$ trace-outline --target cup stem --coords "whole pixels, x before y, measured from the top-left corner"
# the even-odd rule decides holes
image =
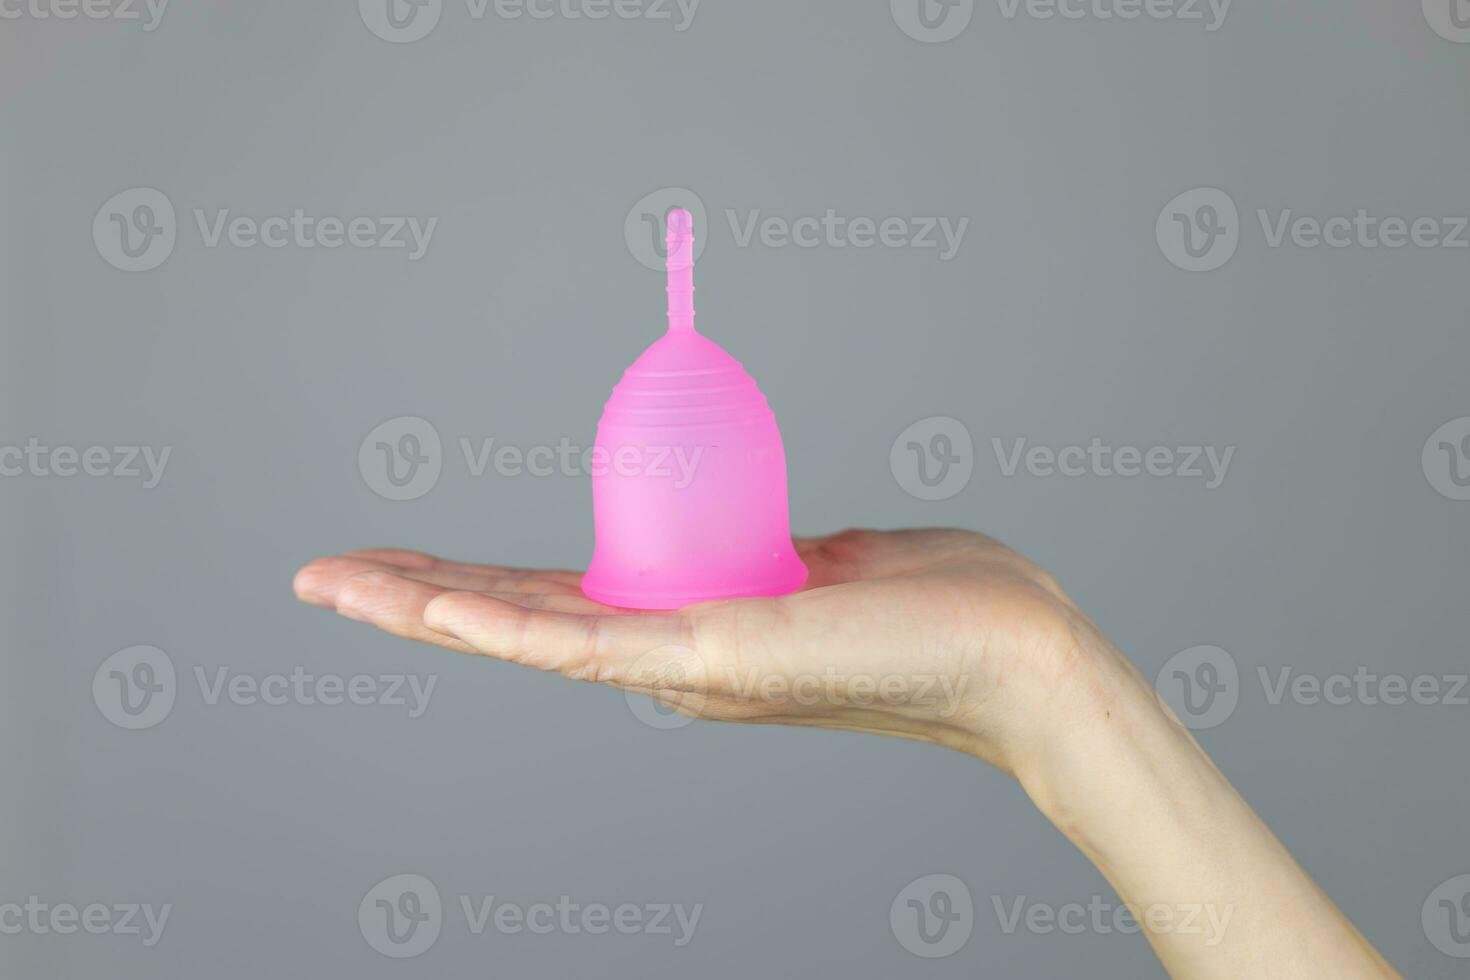
[[[693,280],[694,250],[693,217],[687,209],[671,209],[666,218],[666,262],[669,332],[694,330]]]

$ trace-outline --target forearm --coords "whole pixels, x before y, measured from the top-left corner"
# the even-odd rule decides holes
[[[1380,977],[1397,975],[1303,870],[1156,696],[1152,688],[1109,647],[1080,659],[1046,714],[1061,720],[1038,737],[1017,773],[1028,793],[1054,824],[1098,867],[1132,911],[1165,967],[1175,978]]]

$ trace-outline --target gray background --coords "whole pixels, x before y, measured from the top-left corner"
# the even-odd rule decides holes
[[[1210,642],[1231,651],[1243,675],[1238,710],[1201,741],[1312,874],[1406,975],[1464,976],[1420,927],[1421,903],[1442,880],[1469,871],[1470,707],[1267,704],[1256,668],[1440,675],[1465,671],[1469,505],[1434,492],[1419,462],[1424,440],[1445,421],[1467,415],[1466,251],[1268,248],[1254,213],[1467,215],[1469,47],[1435,36],[1415,3],[1340,0],[1238,5],[1215,33],[1196,22],[1007,19],[988,1],[954,41],[927,45],[904,35],[884,2],[705,0],[685,33],[666,21],[472,20],[457,0],[423,41],[391,45],[370,33],[352,2],[177,2],[154,32],[114,21],[0,20],[1,443],[173,446],[165,481],[21,476],[1,481],[4,658],[0,660],[0,900],[175,904],[159,946],[120,936],[0,936],[0,973],[18,977],[612,976],[1141,977],[1161,972],[1141,936],[1003,933],[991,896],[1061,905],[1112,892],[1008,779],[957,753],[878,737],[702,723],[664,732],[640,724],[619,692],[406,643],[293,601],[290,575],[311,556],[384,543],[484,561],[579,567],[591,553],[590,493],[583,478],[468,476],[456,440],[586,445],[616,375],[662,327],[662,280],[629,256],[622,223],[641,196],[671,184],[696,190],[711,214],[698,276],[701,327],[747,364],[778,411],[790,459],[792,524],[801,531],[949,524],[986,530],[1044,563],[1150,677],[1178,650]],[[454,906],[436,946],[411,962],[380,957],[357,931],[356,906],[372,884],[398,871],[426,874],[445,896],[705,903],[695,941],[679,950],[662,936],[469,936]],[[191,209],[264,215],[437,215],[430,252],[203,248]],[[439,689],[422,719],[391,708],[204,704],[193,667],[263,675],[300,666],[315,672],[437,674]],[[1238,446],[1222,488],[1182,479],[1001,476],[991,438],[1064,446],[1096,436],[1114,444]],[[724,212],[819,216],[829,207],[846,216],[968,216],[963,250],[738,247]],[[161,189],[179,210],[178,248],[159,269],[128,275],[102,261],[89,229],[104,200],[137,185]],[[406,503],[374,495],[357,467],[358,444],[376,424],[403,414],[429,418],[445,440],[444,473],[431,493]],[[1224,188],[1241,208],[1239,252],[1218,272],[1187,274],[1164,259],[1153,230],[1165,201],[1200,185]],[[889,903],[910,880],[936,871],[958,875],[975,895],[974,937],[950,959],[917,959],[889,931]],[[92,703],[91,679],[104,657],[136,643],[165,649],[179,670],[178,704],[157,728],[121,731]],[[975,437],[974,480],[950,500],[915,500],[889,472],[890,443],[915,420],[958,417]]]

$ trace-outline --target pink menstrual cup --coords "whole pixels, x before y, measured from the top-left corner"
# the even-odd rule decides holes
[[[591,599],[617,607],[671,609],[709,600],[785,594],[801,587],[808,571],[796,553],[790,537],[785,454],[775,418],[759,388],[737,360],[693,328],[693,219],[687,210],[675,209],[667,217],[668,330],[627,369],[604,408],[591,461],[596,544],[581,588]]]

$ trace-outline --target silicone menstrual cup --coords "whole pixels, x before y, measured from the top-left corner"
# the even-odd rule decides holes
[[[627,369],[605,406],[591,462],[596,545],[581,587],[588,597],[606,604],[631,608],[670,609],[708,600],[785,594],[801,587],[808,574],[790,538],[785,455],[775,418],[759,388],[737,360],[693,328],[693,216],[679,208],[667,217],[668,331]]]

